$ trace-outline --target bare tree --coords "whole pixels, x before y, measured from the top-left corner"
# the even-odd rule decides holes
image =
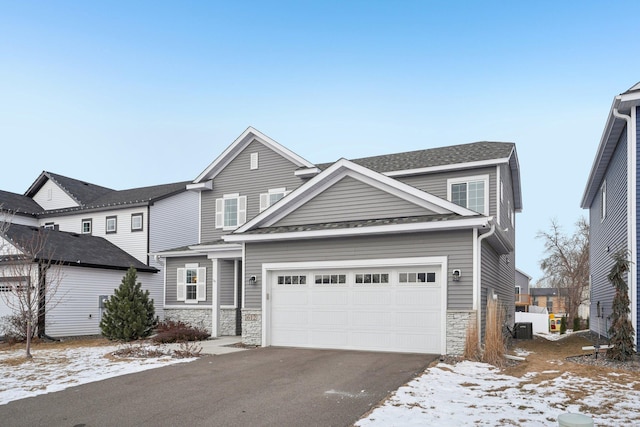
[[[55,232],[47,229],[17,225],[10,225],[3,230],[4,247],[0,250],[0,275],[2,290],[0,294],[5,303],[11,311],[18,324],[23,330],[26,340],[26,357],[31,359],[31,341],[37,329],[44,330],[45,314],[54,308],[61,300],[56,297],[62,280],[62,263],[55,260],[53,247],[48,242],[49,233]]]
[[[581,304],[588,301],[589,273],[589,226],[585,218],[581,217],[575,224],[576,229],[572,235],[565,234],[556,219],[552,219],[548,231],[539,231],[537,237],[544,241],[546,257],[540,261],[540,266],[543,271],[544,275],[540,282],[549,287],[558,288],[565,297],[565,308],[568,318],[568,324],[572,324],[573,320],[578,314],[578,309]]]

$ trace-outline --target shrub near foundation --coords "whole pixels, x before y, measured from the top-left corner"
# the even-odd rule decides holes
[[[166,320],[158,324],[156,328],[157,334],[150,338],[155,342],[160,343],[170,343],[194,341],[199,341],[207,339],[210,335],[208,331],[204,329],[192,326],[180,321]]]

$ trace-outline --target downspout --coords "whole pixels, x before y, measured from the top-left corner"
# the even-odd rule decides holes
[[[635,235],[636,235],[636,223],[635,206],[636,202],[635,191],[636,161],[635,162],[636,152],[633,142],[633,136],[635,133],[633,127],[632,117],[619,112],[615,107],[612,112],[614,117],[625,120],[627,132],[627,202],[627,219],[628,223],[627,232],[627,243],[631,258],[631,262],[634,267],[630,269],[628,273],[629,291],[629,296],[631,303],[631,319],[634,326],[637,330],[637,319],[635,319],[637,307],[636,292],[637,287],[636,278],[636,265],[637,259]]]
[[[481,344],[482,335],[481,330],[481,308],[482,310],[481,304],[482,300],[481,299],[481,275],[482,267],[481,269],[482,261],[482,241],[487,238],[495,234],[496,228],[495,223],[492,222],[490,231],[478,237],[477,242],[478,251],[477,249],[476,271],[477,283],[475,287],[477,290],[476,306],[477,318],[477,328],[478,334],[479,344]]]

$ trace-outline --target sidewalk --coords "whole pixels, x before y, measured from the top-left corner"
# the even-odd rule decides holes
[[[193,342],[202,348],[201,354],[218,355],[232,353],[246,350],[245,348],[231,346],[234,344],[240,343],[242,339],[240,336],[226,336],[213,339],[195,342]],[[181,344],[170,344],[168,348],[175,349],[179,349]]]

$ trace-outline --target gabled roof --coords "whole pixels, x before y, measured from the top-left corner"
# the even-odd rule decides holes
[[[581,203],[581,208],[589,208],[592,204],[595,197],[598,192],[618,142],[626,126],[626,119],[615,115],[622,114],[629,115],[633,106],[640,105],[640,83],[637,83],[628,90],[614,98],[600,141],[599,145],[586,185]]]
[[[512,173],[515,198],[514,202],[516,211],[521,211],[522,205],[519,163],[514,143],[508,142],[500,142],[483,141],[471,143],[441,147],[355,159],[351,160],[352,162],[391,177],[404,176],[421,173],[426,173],[495,165],[502,163],[508,163]],[[317,164],[318,169],[323,170],[330,167],[333,163]]]
[[[139,271],[150,272],[157,272],[158,270],[143,263],[115,245],[100,237],[45,229],[37,227],[15,224],[11,224],[6,231],[5,236],[9,242],[19,249],[24,248],[25,243],[38,238],[38,233],[44,233],[44,247],[38,257],[67,265],[125,270],[132,266]]]
[[[448,227],[456,227],[450,222],[456,219],[467,219],[472,218],[480,225],[488,222],[490,218],[480,215],[475,212],[389,177],[383,175],[345,159],[341,159],[321,173],[299,187],[286,197],[234,231],[231,235],[223,236],[224,241],[241,241],[243,233],[258,229],[273,228],[265,233],[292,232],[291,228],[285,228],[274,227],[277,222],[309,201],[339,181],[346,176],[350,176],[424,208],[436,214],[431,214],[429,219],[418,221],[422,223],[445,219],[449,221]],[[353,224],[349,222],[328,224],[329,229],[361,227],[366,224],[369,228],[376,226],[388,226],[390,219],[366,221],[362,224]],[[395,219],[400,223],[415,224],[415,220]],[[305,228],[311,227],[305,225],[299,230],[294,227],[293,231],[310,231]]]
[[[25,193],[25,196],[33,198],[40,189],[48,180],[52,181],[65,191],[67,195],[77,202],[81,206],[85,205],[99,197],[115,190],[67,177],[44,170],[41,174]]]
[[[0,190],[0,210],[2,210],[14,214],[28,216],[34,216],[43,210],[42,207],[29,197],[15,193]]]
[[[256,140],[275,151],[299,167],[308,168],[314,167],[314,165],[285,147],[281,145],[274,140],[252,127],[248,127],[235,141],[206,168],[192,183],[197,184],[212,179],[241,152],[247,145]]]

